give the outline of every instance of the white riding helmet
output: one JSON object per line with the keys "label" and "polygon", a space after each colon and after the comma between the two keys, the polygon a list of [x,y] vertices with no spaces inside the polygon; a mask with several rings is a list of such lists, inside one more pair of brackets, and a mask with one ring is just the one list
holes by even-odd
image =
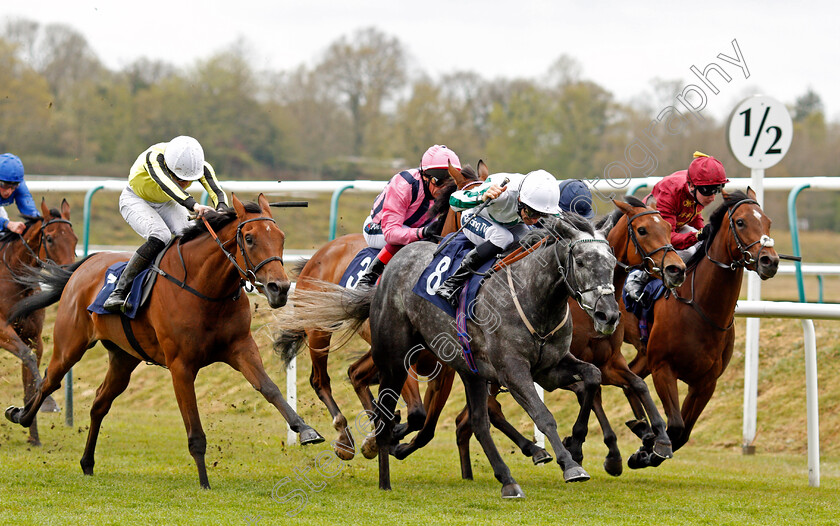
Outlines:
{"label": "white riding helmet", "polygon": [[170,141],[166,147],[164,153],[164,159],[167,166],[179,179],[187,181],[194,181],[200,179],[204,174],[204,153],[202,147],[196,139],[188,136],[178,136]]}
{"label": "white riding helmet", "polygon": [[560,194],[558,182],[554,176],[544,170],[539,170],[528,173],[522,180],[519,191],[519,201],[536,211],[541,213],[555,215],[560,213],[559,202]]}

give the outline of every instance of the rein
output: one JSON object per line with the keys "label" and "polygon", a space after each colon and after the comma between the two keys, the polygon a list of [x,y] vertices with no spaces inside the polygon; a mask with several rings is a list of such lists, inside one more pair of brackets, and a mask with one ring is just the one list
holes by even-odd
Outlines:
{"label": "rein", "polygon": [[[275,222],[272,218],[262,217],[248,219],[238,224],[235,237],[223,243],[203,215],[201,218],[211,236],[220,248],[225,256],[233,265],[241,275],[240,283],[234,294],[215,298],[209,297],[186,284],[187,276],[187,271],[181,248],[180,238],[178,242],[177,250],[184,273],[184,279],[180,280],[170,275],[158,267],[152,265],[152,269],[159,274],[177,285],[181,288],[204,300],[216,302],[230,299],[234,301],[238,300],[245,285],[249,283],[256,288],[264,285],[256,279],[256,273],[266,264],[273,261],[280,261],[283,265],[283,259],[279,256],[271,256],[254,266],[243,244],[241,230],[244,224],[256,221],[268,221]],[[235,240],[245,262],[245,267],[244,271],[236,260],[235,255],[228,251],[224,246]]]}
{"label": "rein", "polygon": [[[735,204],[727,210],[730,228],[742,257],[728,264],[713,259],[708,252],[710,242],[705,243],[703,248],[707,259],[717,266],[726,270],[734,271],[745,268],[756,262],[758,258],[753,258],[749,249],[758,243],[762,244],[758,254],[759,258],[762,251],[766,247],[774,247],[774,240],[765,234],[756,241],[747,245],[738,234],[734,224],[733,213],[742,204],[759,204],[754,199],[745,199]],[[695,288],[696,266],[691,278],[691,299],[680,297],[677,292],[673,291],[674,297],[679,301],[690,306],[709,324],[719,331],[724,332],[728,330],[734,325],[735,317],[733,312],[732,319],[726,327],[721,327],[706,314],[694,300]]]}
{"label": "rein", "polygon": [[[50,255],[48,246],[44,244],[45,230],[46,227],[52,224],[61,223],[66,223],[72,227],[72,223],[68,220],[61,218],[54,218],[47,220],[44,218],[40,218],[42,223],[38,237],[38,245],[37,250],[34,250],[24,238],[22,234],[17,234],[27,252],[34,258],[36,266],[43,266],[44,262],[38,255],[42,247],[44,248],[46,259],[49,262],[54,262]],[[6,267],[10,268],[4,250],[3,257],[3,261]]]}

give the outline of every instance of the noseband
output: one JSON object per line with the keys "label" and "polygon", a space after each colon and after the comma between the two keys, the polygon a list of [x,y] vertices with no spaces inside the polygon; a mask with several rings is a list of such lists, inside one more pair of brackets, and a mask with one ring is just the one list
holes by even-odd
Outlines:
{"label": "noseband", "polygon": [[[656,249],[651,252],[647,252],[638,241],[636,234],[632,227],[633,221],[642,216],[653,214],[661,215],[659,211],[655,210],[647,210],[634,215],[627,220],[627,228],[628,234],[625,249],[625,253],[631,240],[637,252],[642,258],[642,264],[631,266],[618,261],[617,264],[625,270],[640,269],[644,270],[647,274],[652,275],[657,272],[661,274],[665,265],[665,258],[669,252],[677,252],[675,248],[670,243]],[[663,252],[661,260],[658,267],[652,257],[659,251]]]}
{"label": "noseband", "polygon": [[[606,285],[599,285],[582,291],[573,277],[574,273],[574,264],[573,251],[576,246],[587,243],[604,243],[609,245],[608,241],[604,239],[590,238],[585,239],[580,239],[570,242],[566,258],[566,265],[564,269],[560,262],[560,257],[558,252],[555,248],[555,254],[560,271],[565,273],[563,278],[569,292],[583,309],[593,311],[597,308],[597,304],[604,296],[614,294],[615,290],[614,285],[610,283]],[[593,291],[598,292],[598,297],[595,306],[589,306],[584,303],[583,295]]]}
{"label": "noseband", "polygon": [[48,262],[54,263],[54,260],[51,258],[48,245],[44,245],[45,231],[46,227],[52,224],[61,223],[66,223],[72,227],[72,223],[68,220],[61,218],[55,218],[48,220],[41,218],[42,223],[39,235],[39,240],[37,249],[33,249],[23,237],[22,235],[20,236],[23,244],[26,249],[33,258],[38,266],[42,266],[45,262],[39,258],[39,254],[42,247],[44,248],[46,260]]}

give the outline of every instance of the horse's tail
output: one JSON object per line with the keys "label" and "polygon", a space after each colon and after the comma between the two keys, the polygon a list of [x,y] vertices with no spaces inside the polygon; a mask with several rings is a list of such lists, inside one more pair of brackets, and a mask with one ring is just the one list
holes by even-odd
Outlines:
{"label": "horse's tail", "polygon": [[74,271],[92,256],[92,254],[67,266],[58,265],[48,261],[42,263],[42,267],[28,269],[21,273],[15,275],[15,281],[28,287],[35,289],[40,288],[40,292],[24,298],[13,306],[7,318],[8,322],[12,324],[27,317],[32,313],[55,303],[59,300],[66,285]]}
{"label": "horse's tail", "polygon": [[[336,284],[319,280],[308,280],[319,287],[315,290],[304,290],[296,289],[289,306],[279,311],[275,316],[274,328],[279,329],[279,335],[274,338],[274,351],[288,361],[302,349],[306,329],[315,329],[327,332],[347,332],[348,338],[360,328],[369,317],[371,302],[376,288],[366,288],[362,290],[347,289]],[[331,347],[335,349],[342,346],[348,340],[344,339],[340,344]]]}
{"label": "horse's tail", "polygon": [[305,266],[309,261],[309,258],[305,258],[307,259],[302,259],[295,263],[292,269],[292,276],[299,276],[300,274],[303,270]]}

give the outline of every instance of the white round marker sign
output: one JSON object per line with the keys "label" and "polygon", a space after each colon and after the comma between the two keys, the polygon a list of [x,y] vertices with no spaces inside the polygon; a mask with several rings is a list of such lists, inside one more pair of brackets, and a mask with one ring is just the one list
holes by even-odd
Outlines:
{"label": "white round marker sign", "polygon": [[793,134],[793,123],[786,106],[773,98],[765,96],[753,96],[741,102],[733,111],[730,117],[728,128],[729,146],[734,156],[746,167],[756,169],[765,169],[775,165],[781,160],[790,148]]}

